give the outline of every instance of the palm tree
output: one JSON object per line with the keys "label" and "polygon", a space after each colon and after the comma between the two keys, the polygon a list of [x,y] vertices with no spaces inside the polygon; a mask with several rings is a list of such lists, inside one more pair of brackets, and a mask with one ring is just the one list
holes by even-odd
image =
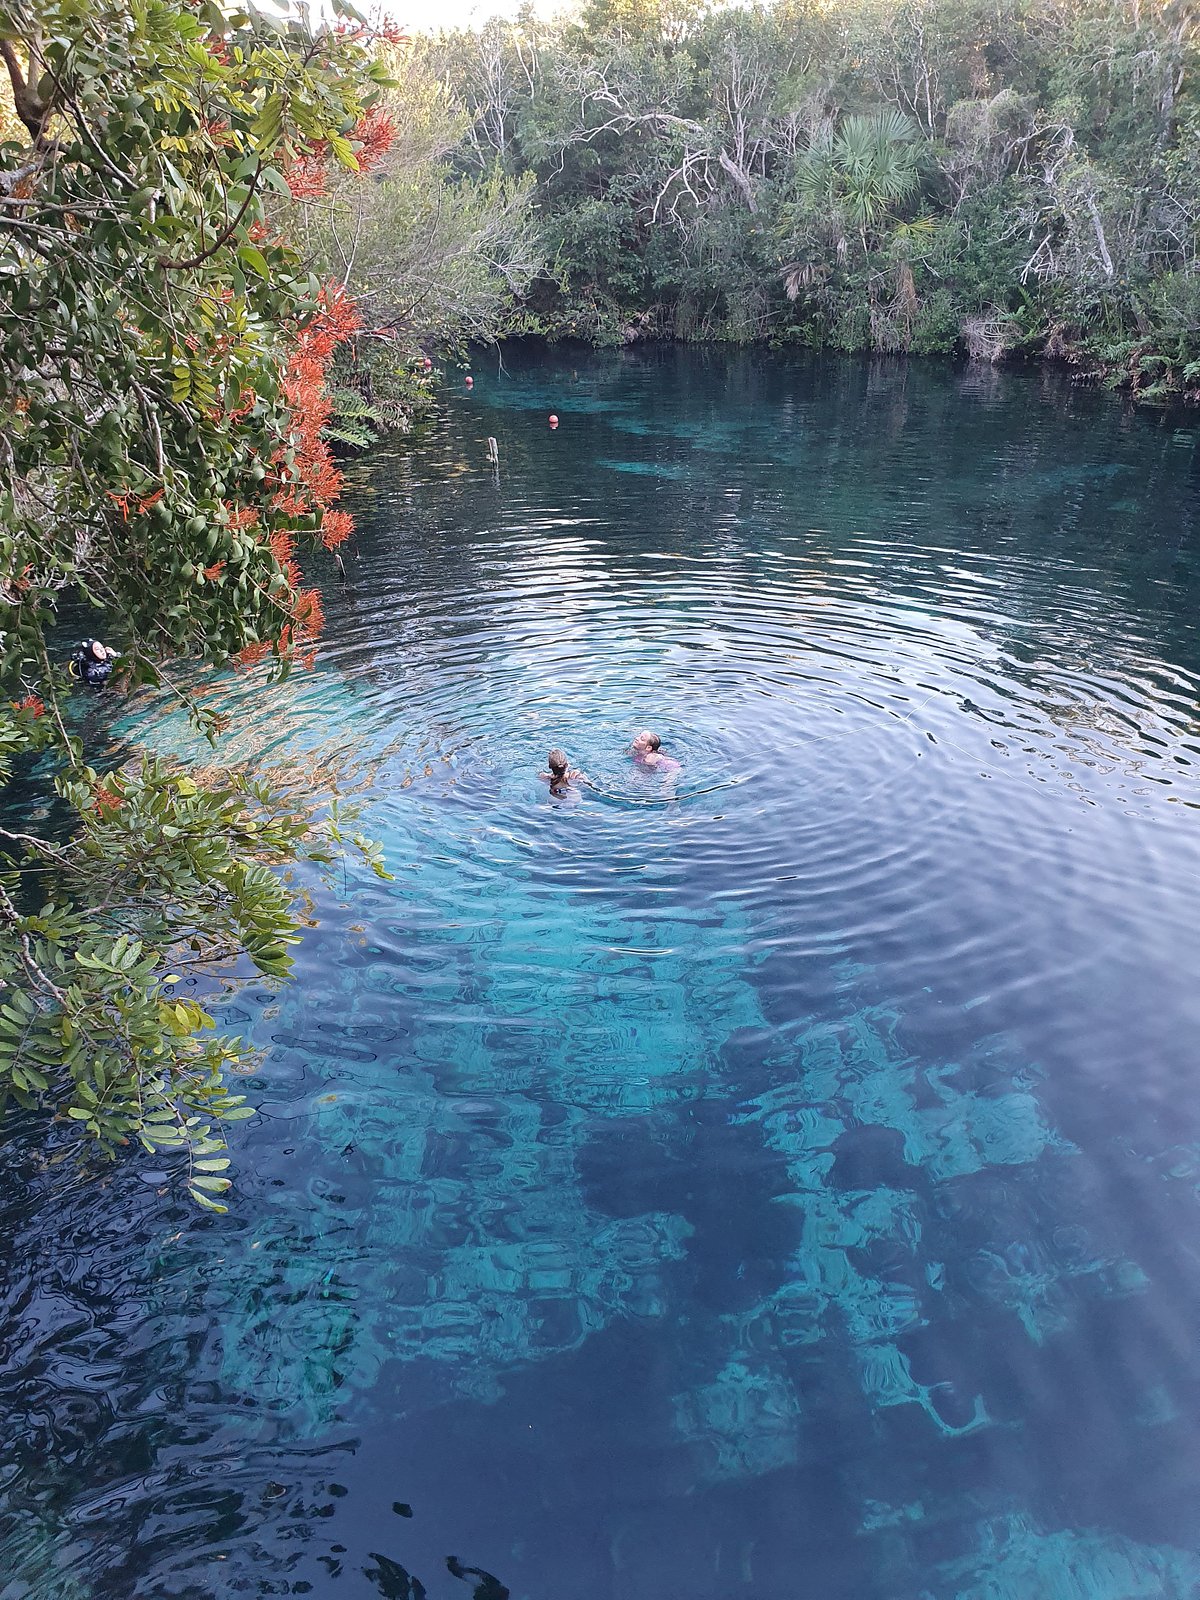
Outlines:
{"label": "palm tree", "polygon": [[836,132],[829,128],[815,138],[796,164],[796,183],[801,197],[813,209],[827,207],[858,228],[865,253],[869,247],[868,238],[888,212],[912,196],[919,187],[923,150],[915,125],[898,110],[892,109],[871,115],[852,115],[844,118]]}

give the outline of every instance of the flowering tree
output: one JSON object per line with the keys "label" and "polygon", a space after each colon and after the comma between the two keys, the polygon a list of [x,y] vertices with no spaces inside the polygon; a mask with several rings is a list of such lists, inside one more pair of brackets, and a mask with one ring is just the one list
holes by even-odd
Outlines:
{"label": "flowering tree", "polygon": [[[320,595],[301,570],[307,549],[341,545],[353,524],[337,503],[341,480],[321,432],[330,412],[324,374],[337,346],[355,334],[358,316],[341,288],[319,285],[291,244],[272,230],[270,198],[301,191],[326,164],[351,172],[377,158],[389,134],[374,104],[387,81],[370,34],[352,17],[318,30],[201,0],[0,0],[0,49],[20,137],[0,143],[0,775],[57,822],[42,831],[0,808],[0,1096],[28,1109],[50,1108],[109,1150],[138,1140],[149,1149],[176,1148],[192,1198],[216,1209],[227,1185],[222,1123],[250,1113],[224,1076],[238,1048],[174,988],[187,964],[249,957],[262,973],[284,975],[296,929],[293,896],[275,868],[302,855],[327,861],[343,843],[336,810],[234,773],[205,778],[151,759],[103,775],[88,764],[60,655],[63,609],[93,611],[129,685],[167,685],[172,660],[252,664],[267,656],[278,673],[311,659],[322,624]],[[195,719],[214,732],[219,716],[189,700]]]}

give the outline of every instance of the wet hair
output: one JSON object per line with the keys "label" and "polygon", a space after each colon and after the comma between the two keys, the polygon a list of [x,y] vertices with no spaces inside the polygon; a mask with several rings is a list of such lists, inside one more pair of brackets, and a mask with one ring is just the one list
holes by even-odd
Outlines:
{"label": "wet hair", "polygon": [[555,748],[550,751],[547,758],[548,765],[552,773],[559,775],[565,774],[568,764],[568,757],[561,749]]}
{"label": "wet hair", "polygon": [[646,739],[649,749],[656,752],[660,750],[661,746],[661,739],[657,734],[651,733],[646,733]]}

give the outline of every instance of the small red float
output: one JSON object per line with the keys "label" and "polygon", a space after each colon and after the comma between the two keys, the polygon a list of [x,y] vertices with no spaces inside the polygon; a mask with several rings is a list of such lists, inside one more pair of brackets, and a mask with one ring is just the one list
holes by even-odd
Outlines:
{"label": "small red float", "polygon": [[555,414],[551,414],[548,420],[551,428],[557,428],[559,424],[559,417]]}
{"label": "small red float", "polygon": [[473,377],[468,375],[465,379],[465,384],[468,389],[473,388]]}

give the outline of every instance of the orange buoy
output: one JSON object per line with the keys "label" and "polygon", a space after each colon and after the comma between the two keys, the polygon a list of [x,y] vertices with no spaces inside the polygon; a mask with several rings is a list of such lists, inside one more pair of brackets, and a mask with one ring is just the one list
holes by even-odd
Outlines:
{"label": "orange buoy", "polygon": [[550,414],[549,419],[549,424],[551,428],[556,428],[559,424],[559,417],[555,414]]}

